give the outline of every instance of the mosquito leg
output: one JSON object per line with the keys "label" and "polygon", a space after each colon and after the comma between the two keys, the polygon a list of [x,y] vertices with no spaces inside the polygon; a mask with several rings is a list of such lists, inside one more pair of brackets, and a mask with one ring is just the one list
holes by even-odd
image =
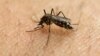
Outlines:
{"label": "mosquito leg", "polygon": [[46,45],[47,47],[49,42],[50,36],[50,31],[51,33],[50,28],[50,24],[49,27],[48,36]]}
{"label": "mosquito leg", "polygon": [[[51,29],[50,25],[49,26],[48,32],[48,36],[46,46],[48,46],[49,41],[51,33],[50,27]],[[52,23],[51,22],[49,19],[49,24]]]}
{"label": "mosquito leg", "polygon": [[72,21],[70,19],[65,17],[64,13],[61,11],[57,14],[58,17],[61,13],[64,17],[64,18],[70,21]]}
{"label": "mosquito leg", "polygon": [[43,10],[45,15],[46,15],[46,13],[45,9]]}
{"label": "mosquito leg", "polygon": [[77,24],[70,24],[72,25],[76,25],[76,27],[75,31],[79,30],[78,29],[79,23],[75,23]]}
{"label": "mosquito leg", "polygon": [[41,25],[38,25],[38,26],[33,29],[34,30],[26,31],[27,32],[31,32],[39,30],[45,26]]}
{"label": "mosquito leg", "polygon": [[54,16],[55,14],[54,9],[52,7],[51,12],[51,16],[53,12]]}
{"label": "mosquito leg", "polygon": [[57,14],[57,16],[62,13],[63,16],[65,17],[64,13],[61,11]]}

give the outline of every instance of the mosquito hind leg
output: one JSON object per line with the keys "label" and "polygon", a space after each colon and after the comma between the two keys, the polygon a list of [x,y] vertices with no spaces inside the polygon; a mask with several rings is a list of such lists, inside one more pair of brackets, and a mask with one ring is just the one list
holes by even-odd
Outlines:
{"label": "mosquito hind leg", "polygon": [[78,23],[72,24],[70,24],[75,26],[76,24],[76,29],[73,30],[77,31],[79,26],[79,21]]}
{"label": "mosquito hind leg", "polygon": [[57,14],[57,16],[62,13],[63,16],[65,17],[64,13],[61,11]]}
{"label": "mosquito hind leg", "polygon": [[66,18],[63,12],[62,11],[58,11],[60,12],[55,16],[59,16],[61,13],[64,17],[64,18],[69,20],[70,21],[72,21],[68,18]]}

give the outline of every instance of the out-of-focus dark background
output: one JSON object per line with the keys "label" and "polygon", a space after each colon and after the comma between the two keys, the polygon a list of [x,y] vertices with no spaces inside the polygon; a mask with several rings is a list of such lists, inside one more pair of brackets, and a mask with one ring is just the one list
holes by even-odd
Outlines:
{"label": "out-of-focus dark background", "polygon": [[[100,56],[100,0],[0,0],[0,56]],[[47,9],[46,10],[49,14],[52,7],[53,9],[54,7],[55,13],[58,13],[60,10],[64,12],[65,16],[71,19],[71,23],[73,24],[79,22],[79,25],[77,26],[72,25],[74,26],[72,27],[79,29],[76,31],[66,30],[63,28],[61,28],[53,24],[52,26],[51,24],[51,33],[48,45],[47,47],[44,47],[46,42],[47,42],[48,30],[48,26],[46,26],[42,29],[34,32],[26,32],[27,30],[31,30],[35,27],[37,26],[37,22],[39,22],[41,17],[44,15],[43,10],[43,9]]]}

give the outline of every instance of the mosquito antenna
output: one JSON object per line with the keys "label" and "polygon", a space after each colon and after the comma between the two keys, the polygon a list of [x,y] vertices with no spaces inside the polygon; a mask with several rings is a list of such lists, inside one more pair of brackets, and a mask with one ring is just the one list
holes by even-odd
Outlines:
{"label": "mosquito antenna", "polygon": [[46,13],[45,9],[43,10],[45,15],[46,15]]}

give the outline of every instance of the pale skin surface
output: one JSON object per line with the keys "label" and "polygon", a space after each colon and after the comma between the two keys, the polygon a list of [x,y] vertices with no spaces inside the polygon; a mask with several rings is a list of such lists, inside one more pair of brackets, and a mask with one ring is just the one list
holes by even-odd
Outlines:
{"label": "pale skin surface", "polygon": [[[100,56],[100,0],[0,0],[0,56]],[[61,28],[53,24],[52,26],[51,24],[51,33],[49,41],[48,46],[45,46],[46,42],[47,42],[48,30],[48,26],[46,26],[42,29],[34,32],[26,32],[27,30],[31,30],[35,27],[37,26],[37,22],[39,22],[40,18],[44,15],[43,10],[44,9],[46,9],[48,13],[50,12],[51,8],[54,8],[56,13],[61,10],[62,11],[64,12],[65,16],[71,19],[72,24],[76,23],[80,20],[78,27],[77,26],[73,26],[74,28],[75,29],[77,28],[77,32],[76,30],[72,31],[73,30],[66,30],[63,28]]]}

